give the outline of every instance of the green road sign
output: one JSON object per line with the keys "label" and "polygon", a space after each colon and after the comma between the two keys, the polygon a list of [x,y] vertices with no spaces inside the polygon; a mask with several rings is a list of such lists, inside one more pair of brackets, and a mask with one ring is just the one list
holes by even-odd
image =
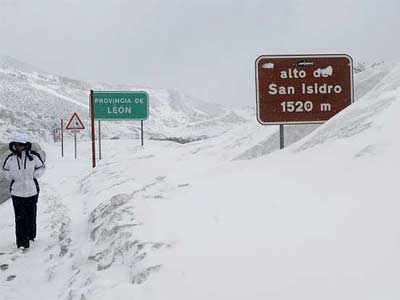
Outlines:
{"label": "green road sign", "polygon": [[104,91],[93,91],[94,119],[99,120],[144,120],[148,118],[149,114],[149,96],[147,92],[126,92]]}

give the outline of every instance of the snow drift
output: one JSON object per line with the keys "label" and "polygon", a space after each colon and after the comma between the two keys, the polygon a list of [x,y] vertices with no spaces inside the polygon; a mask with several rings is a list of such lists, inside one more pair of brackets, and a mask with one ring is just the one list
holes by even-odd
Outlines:
{"label": "snow drift", "polygon": [[[104,142],[104,156],[95,170],[90,169],[89,145],[81,142],[79,159],[75,161],[69,149],[65,158],[60,159],[58,145],[46,144],[49,170],[43,179],[40,209],[40,238],[29,253],[24,255],[13,252],[13,221],[9,202],[0,206],[1,264],[7,265],[1,275],[1,290],[8,299],[40,299],[99,300],[112,299],[231,299],[396,299],[400,297],[398,286],[400,261],[398,257],[400,229],[397,213],[399,209],[395,175],[400,144],[394,137],[399,127],[400,99],[400,66],[380,66],[357,75],[358,101],[307,136],[284,150],[265,155],[251,150],[277,131],[272,127],[262,128],[247,124],[212,138],[188,144],[170,142],[147,141],[143,149],[135,140],[110,140]],[[247,159],[233,160],[240,156]]]}

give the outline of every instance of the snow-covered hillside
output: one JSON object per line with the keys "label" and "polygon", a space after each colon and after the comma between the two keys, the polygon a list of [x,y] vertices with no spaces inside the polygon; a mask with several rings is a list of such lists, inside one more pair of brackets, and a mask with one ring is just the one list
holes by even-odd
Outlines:
{"label": "snow-covered hillside", "polygon": [[42,188],[39,209],[39,236],[29,253],[22,254],[14,250],[14,236],[12,208],[10,201],[0,206],[0,291],[6,299],[57,299],[74,300],[143,299],[210,300],[275,299],[279,300],[398,299],[400,295],[398,284],[400,265],[400,228],[396,168],[399,163],[400,142],[395,138],[399,126],[400,102],[400,65],[389,67],[382,65],[356,75],[357,102],[304,138],[284,150],[267,155],[273,147],[265,141],[276,134],[276,127],[264,127],[249,123],[208,139],[188,144],[146,140],[144,149],[134,140],[108,140],[103,143],[103,158],[96,169],[91,170],[89,145],[86,141],[79,144],[78,160],[73,159],[72,140],[66,140],[66,157],[61,160],[59,145],[46,144],[48,172],[41,180]]}
{"label": "snow-covered hillside", "polygon": [[[148,88],[123,85],[91,84],[84,82],[46,73],[36,68],[8,57],[0,57],[0,142],[7,142],[16,130],[27,131],[40,142],[44,140],[50,141],[52,129],[59,126],[60,118],[68,120],[75,111],[83,118],[87,130],[81,132],[80,137],[86,140],[89,136],[88,107],[88,94],[90,89],[105,90],[147,90],[150,95],[150,117],[145,123],[144,131],[146,139],[169,140],[182,142],[212,138],[220,139],[228,148],[232,147],[239,151],[230,158],[235,159],[249,159],[271,153],[279,148],[279,139],[277,126],[260,126],[255,119],[254,107],[245,107],[241,109],[229,109],[217,104],[208,103],[172,90]],[[357,100],[380,84],[385,76],[390,72],[392,67],[382,64],[355,76],[355,95]],[[102,135],[104,139],[115,139],[138,138],[140,134],[140,122],[102,122]],[[285,126],[285,145],[289,145],[299,140],[314,130],[319,125]]]}
{"label": "snow-covered hillside", "polygon": [[[174,138],[202,138],[219,134],[247,120],[230,109],[217,104],[211,104],[173,90],[160,89],[123,85],[91,84],[43,72],[33,67],[8,57],[0,57],[0,141],[5,141],[14,131],[18,129],[30,132],[34,137],[49,137],[52,128],[59,126],[61,117],[66,121],[72,116],[73,112],[77,112],[89,129],[89,116],[88,99],[90,89],[99,90],[146,90],[150,96],[150,117],[145,123],[145,137],[157,139]],[[137,137],[140,133],[140,122],[104,122],[102,126],[103,138],[128,138]],[[82,132],[83,136],[88,136],[89,130]]]}
{"label": "snow-covered hillside", "polygon": [[[206,141],[196,143],[194,152],[206,152],[224,159],[239,160],[245,160],[252,159],[269,154],[279,149],[279,133],[278,126],[262,126],[257,123],[255,119],[256,114],[255,109],[243,109],[244,116],[251,115],[253,119],[251,119],[246,123],[234,128],[222,135],[213,138],[212,142]],[[395,67],[392,65],[379,64],[355,76],[355,102],[368,98],[363,96],[368,94],[369,98],[378,97],[386,86],[395,78],[389,89],[392,89],[397,84]],[[284,126],[285,146],[286,147],[302,139],[321,125],[302,125],[292,126]],[[223,144],[223,151],[219,150]]]}

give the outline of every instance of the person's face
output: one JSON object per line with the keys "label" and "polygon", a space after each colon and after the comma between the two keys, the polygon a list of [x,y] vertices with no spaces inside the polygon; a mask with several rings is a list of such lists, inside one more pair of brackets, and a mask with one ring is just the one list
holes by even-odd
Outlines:
{"label": "person's face", "polygon": [[17,152],[21,152],[25,150],[26,146],[25,144],[21,143],[16,143],[15,146],[15,148]]}

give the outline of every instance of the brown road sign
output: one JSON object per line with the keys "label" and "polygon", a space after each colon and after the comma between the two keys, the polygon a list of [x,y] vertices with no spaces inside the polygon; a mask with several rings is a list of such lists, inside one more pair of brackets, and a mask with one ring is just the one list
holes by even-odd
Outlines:
{"label": "brown road sign", "polygon": [[352,58],[347,55],[289,55],[279,56],[267,55],[258,57],[256,63],[257,120],[262,124],[292,124],[323,123],[348,106],[353,102],[353,81]]}

